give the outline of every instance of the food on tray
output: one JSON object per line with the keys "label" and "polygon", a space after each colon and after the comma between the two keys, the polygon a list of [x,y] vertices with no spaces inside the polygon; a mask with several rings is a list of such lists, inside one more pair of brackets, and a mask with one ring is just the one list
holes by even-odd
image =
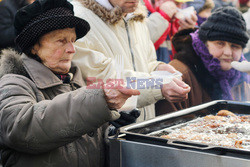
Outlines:
{"label": "food on tray", "polygon": [[250,149],[250,115],[237,115],[227,110],[221,110],[215,115],[208,115],[204,117],[196,119],[186,123],[173,126],[164,130],[165,134],[160,136],[163,138],[175,140],[182,140],[194,142],[202,143],[210,145],[215,145],[228,147],[237,148]]}
{"label": "food on tray", "polygon": [[227,110],[220,110],[217,114],[217,116],[237,116],[235,114]]}

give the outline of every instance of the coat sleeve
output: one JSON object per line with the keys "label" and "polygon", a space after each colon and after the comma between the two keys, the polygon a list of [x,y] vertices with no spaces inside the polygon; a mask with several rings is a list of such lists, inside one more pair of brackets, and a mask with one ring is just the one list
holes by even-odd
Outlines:
{"label": "coat sleeve", "polygon": [[81,137],[81,136],[98,128],[106,122],[117,118],[115,111],[109,111],[101,90],[87,90],[83,88],[66,93],[61,94],[50,100],[41,100],[43,96],[39,90],[36,87],[33,82],[25,77],[12,74],[1,77],[0,84],[0,110],[1,140],[3,144],[18,151],[35,154],[49,151],[71,142]]}
{"label": "coat sleeve", "polygon": [[[74,62],[78,65],[81,70],[83,77],[87,82],[88,84],[89,77],[95,77],[93,81],[98,82],[98,79],[102,79],[105,80],[110,78],[115,79],[116,77],[115,63],[114,62],[111,58],[105,56],[103,53],[89,49],[87,49],[78,45],[76,48],[77,53],[74,57]],[[158,89],[152,88],[149,88],[145,89],[139,89],[140,93],[141,93],[138,99],[138,108],[144,107],[148,105],[152,104],[159,100],[163,98],[161,91],[161,89],[157,88]],[[155,52],[153,44],[152,45],[151,41],[149,47],[147,47],[148,51],[148,67],[149,71],[154,71],[157,66],[161,63],[164,63],[156,60],[156,56],[154,52]],[[150,77],[150,73],[141,72],[130,70],[124,70],[123,75],[125,78],[128,77],[145,78]],[[129,87],[132,88],[134,87]]]}
{"label": "coat sleeve", "polygon": [[184,109],[194,106],[199,105],[203,103],[211,101],[210,97],[209,96],[204,89],[203,89],[198,81],[195,76],[189,68],[188,66],[182,63],[178,60],[175,59],[171,61],[170,64],[171,65],[176,68],[176,70],[180,71],[182,74],[182,80],[191,87],[191,89],[188,95],[188,99],[185,100],[181,102],[176,103],[172,103],[165,100],[162,101],[156,104],[156,112],[157,110],[156,116],[157,116],[168,113]]}
{"label": "coat sleeve", "polygon": [[154,44],[160,37],[161,37],[168,27],[169,26],[169,22],[163,17],[162,17],[160,13],[156,12],[155,12],[151,14],[150,14],[146,21],[148,29],[149,29],[150,37],[150,38]]}

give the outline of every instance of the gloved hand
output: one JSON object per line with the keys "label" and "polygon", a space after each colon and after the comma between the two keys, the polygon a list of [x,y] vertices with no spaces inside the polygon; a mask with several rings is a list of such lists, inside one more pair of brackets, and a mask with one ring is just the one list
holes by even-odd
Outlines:
{"label": "gloved hand", "polygon": [[135,109],[129,112],[125,111],[121,111],[119,112],[120,114],[120,118],[114,121],[110,122],[111,126],[109,128],[109,136],[116,134],[118,128],[120,128],[120,127],[128,125],[136,122],[136,120],[140,115],[141,111],[137,109]]}
{"label": "gloved hand", "polygon": [[233,61],[231,64],[232,67],[237,70],[242,72],[246,72],[246,73],[250,74],[250,62],[246,61],[239,62],[237,61]]}

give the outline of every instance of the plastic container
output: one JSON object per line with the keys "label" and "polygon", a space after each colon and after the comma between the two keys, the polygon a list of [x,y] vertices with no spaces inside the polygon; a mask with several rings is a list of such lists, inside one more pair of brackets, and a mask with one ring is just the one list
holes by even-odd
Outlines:
{"label": "plastic container", "polygon": [[150,73],[152,78],[160,80],[162,80],[161,84],[167,84],[171,82],[174,78],[178,78],[180,79],[182,75],[183,74],[178,71],[174,72],[176,73],[171,73],[167,71],[154,71]]}
{"label": "plastic container", "polygon": [[191,18],[191,14],[193,14],[195,10],[193,6],[188,7],[183,9],[178,9],[178,11],[175,16],[176,18],[180,19],[185,20],[185,18]]}

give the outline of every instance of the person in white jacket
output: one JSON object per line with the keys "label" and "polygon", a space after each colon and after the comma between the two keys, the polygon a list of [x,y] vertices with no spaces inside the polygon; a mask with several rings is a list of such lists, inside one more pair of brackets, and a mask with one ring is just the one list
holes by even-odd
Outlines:
{"label": "person in white jacket", "polygon": [[[118,56],[122,56],[124,63],[124,69],[122,69],[122,77],[127,79],[131,77],[142,78],[149,78],[151,72],[157,70],[174,72],[175,69],[171,66],[156,60],[156,53],[145,22],[146,10],[139,0],[73,0],[72,3],[74,7],[75,15],[88,21],[91,27],[90,31],[84,38],[80,39],[76,43],[76,54],[73,61],[80,67],[85,80],[89,81],[89,77],[91,80],[98,81],[99,78],[104,81],[108,79],[117,79],[117,72],[116,67],[117,63],[115,60]],[[136,120],[138,122],[155,117],[155,112],[154,103],[159,100],[164,98],[172,102],[182,101],[187,98],[187,95],[190,90],[190,87],[179,79],[174,79],[171,83],[165,84],[159,88],[151,87],[147,88],[147,83],[144,83],[146,86],[140,89],[140,95],[138,99],[137,107],[142,111],[140,117]]]}

